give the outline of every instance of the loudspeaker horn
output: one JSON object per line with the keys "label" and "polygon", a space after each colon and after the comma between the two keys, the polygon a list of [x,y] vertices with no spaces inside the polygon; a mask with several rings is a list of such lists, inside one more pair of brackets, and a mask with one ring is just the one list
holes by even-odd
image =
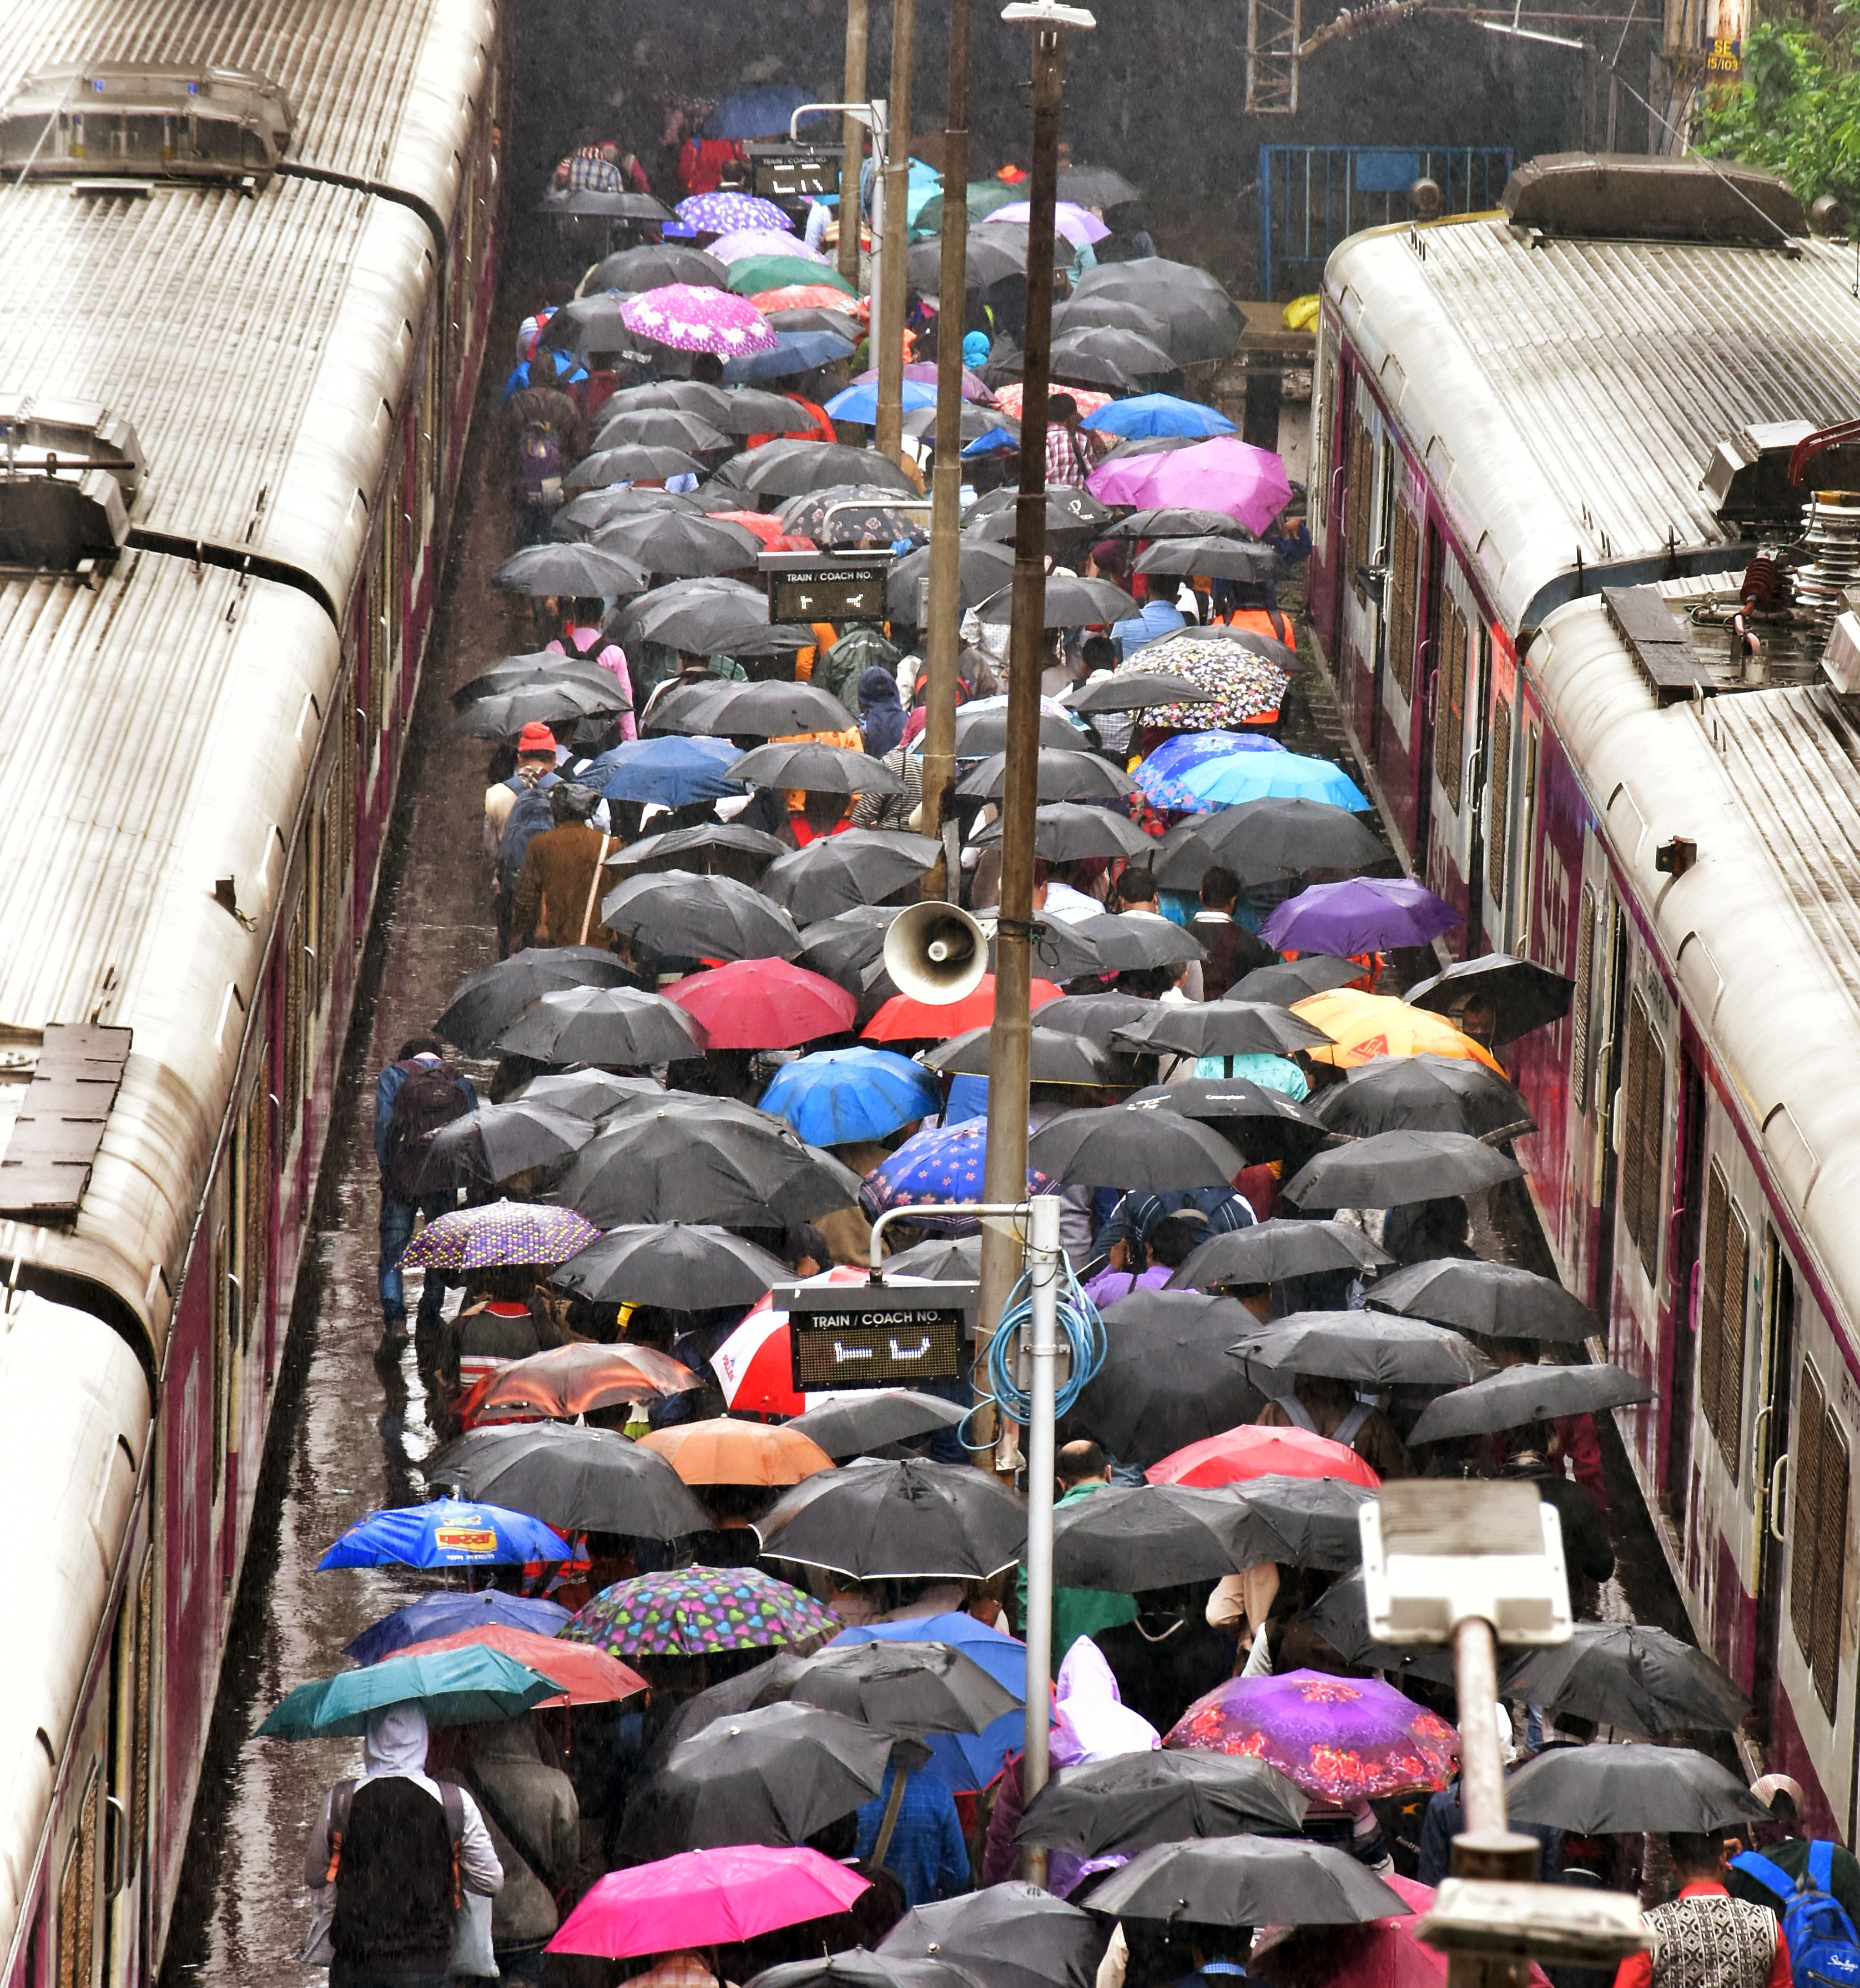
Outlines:
{"label": "loudspeaker horn", "polygon": [[989,935],[982,925],[958,907],[942,901],[925,901],[902,911],[888,928],[883,951],[884,967],[899,989],[913,999],[940,1006],[959,1001],[976,988],[987,969]]}

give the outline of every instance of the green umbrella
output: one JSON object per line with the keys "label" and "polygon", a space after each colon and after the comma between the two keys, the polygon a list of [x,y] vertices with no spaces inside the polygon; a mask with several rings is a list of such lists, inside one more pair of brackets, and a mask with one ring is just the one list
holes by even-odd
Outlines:
{"label": "green umbrella", "polygon": [[830,265],[815,263],[797,256],[770,255],[749,257],[736,263],[731,267],[729,288],[736,294],[748,296],[790,285],[827,286],[856,298],[858,290]]}
{"label": "green umbrella", "polygon": [[[967,205],[970,221],[979,221],[999,208],[1026,197],[1023,187],[1009,184],[996,178],[968,183]],[[943,198],[939,193],[925,203],[918,213],[912,226],[913,235],[920,238],[940,230]]]}
{"label": "green umbrella", "polygon": [[356,1670],[305,1683],[290,1692],[259,1728],[259,1736],[296,1738],[360,1736],[366,1732],[371,1713],[391,1704],[417,1702],[432,1724],[461,1724],[512,1718],[561,1691],[560,1685],[495,1648],[479,1646],[421,1655],[396,1656]]}

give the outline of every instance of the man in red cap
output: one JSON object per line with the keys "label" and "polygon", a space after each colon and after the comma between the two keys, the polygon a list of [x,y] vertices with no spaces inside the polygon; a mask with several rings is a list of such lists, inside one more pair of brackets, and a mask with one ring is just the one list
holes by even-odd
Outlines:
{"label": "man in red cap", "polygon": [[517,742],[516,769],[509,778],[486,788],[484,810],[484,846],[495,865],[492,887],[498,923],[500,958],[508,952],[509,908],[516,883],[521,873],[529,839],[553,826],[546,791],[557,783],[559,752],[555,736],[548,725],[534,722],[524,726]]}

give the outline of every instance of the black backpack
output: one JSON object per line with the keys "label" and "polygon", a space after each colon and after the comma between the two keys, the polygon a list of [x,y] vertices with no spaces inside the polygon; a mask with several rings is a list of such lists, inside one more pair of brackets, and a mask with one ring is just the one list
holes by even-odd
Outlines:
{"label": "black backpack", "polygon": [[438,1131],[471,1109],[455,1072],[442,1063],[416,1062],[396,1094],[385,1137],[387,1158],[382,1178],[391,1197],[402,1202],[414,1202],[420,1195],[419,1180],[432,1139]]}
{"label": "black backpack", "polygon": [[[536,835],[550,829],[555,825],[547,787],[540,783],[519,793],[507,817],[500,843],[498,875],[499,893],[507,901],[515,891],[521,875],[529,844]],[[557,783],[553,776],[547,783],[550,788]]]}

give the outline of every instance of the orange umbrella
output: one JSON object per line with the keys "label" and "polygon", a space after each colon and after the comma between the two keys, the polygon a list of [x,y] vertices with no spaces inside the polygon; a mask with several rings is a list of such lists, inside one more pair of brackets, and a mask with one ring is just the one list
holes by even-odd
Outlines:
{"label": "orange umbrella", "polygon": [[1381,1057],[1406,1057],[1426,1053],[1481,1062],[1503,1077],[1506,1073],[1491,1053],[1443,1017],[1391,997],[1375,996],[1344,986],[1314,995],[1293,1004],[1292,1011],[1333,1037],[1334,1045],[1305,1052],[1314,1060],[1351,1069]]}
{"label": "orange umbrella", "polygon": [[[941,1005],[924,1002],[901,994],[890,998],[880,1009],[862,1033],[865,1040],[879,1041],[947,1038],[993,1023],[994,1004],[994,976],[985,974],[975,989],[959,1001]],[[1034,1008],[1059,997],[1060,989],[1050,982],[1035,976],[1030,982],[1030,1002]]]}
{"label": "orange umbrella", "polygon": [[841,290],[822,284],[793,284],[783,286],[757,294],[750,300],[756,309],[768,315],[795,308],[822,308],[853,315],[854,301]]}
{"label": "orange umbrella", "polygon": [[790,1486],[835,1467],[832,1459],[803,1433],[783,1427],[719,1417],[657,1431],[640,1439],[641,1445],[664,1456],[685,1483],[696,1485]]}
{"label": "orange umbrella", "polygon": [[502,1624],[489,1622],[407,1646],[394,1655],[423,1654],[479,1645],[495,1648],[563,1688],[561,1695],[539,1701],[540,1706],[611,1702],[648,1689],[646,1679],[605,1650],[587,1644],[567,1641]]}
{"label": "orange umbrella", "polygon": [[763,540],[766,550],[814,550],[814,541],[805,536],[786,532],[777,513],[753,512],[739,509],[708,512],[709,516],[720,521],[743,526]]}
{"label": "orange umbrella", "polygon": [[698,1388],[702,1382],[688,1368],[649,1346],[577,1343],[530,1356],[481,1377],[460,1404],[461,1418],[467,1429],[483,1422],[540,1418],[566,1418],[618,1402],[667,1397]]}

